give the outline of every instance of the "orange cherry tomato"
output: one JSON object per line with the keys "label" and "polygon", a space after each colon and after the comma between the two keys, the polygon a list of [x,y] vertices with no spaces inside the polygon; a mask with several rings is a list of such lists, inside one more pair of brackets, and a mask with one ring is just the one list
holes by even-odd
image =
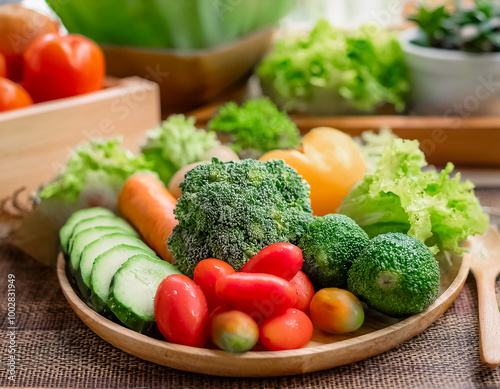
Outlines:
{"label": "orange cherry tomato", "polygon": [[154,309],[155,317],[159,330],[168,341],[174,343],[196,347],[203,347],[208,339],[208,309],[205,297],[200,287],[192,280],[186,276],[178,274],[174,274],[169,276],[161,282],[157,290],[154,303]]}
{"label": "orange cherry tomato", "polygon": [[6,78],[7,77],[7,73],[6,62],[4,55],[0,53],[0,77]]}
{"label": "orange cherry tomato", "polygon": [[297,273],[301,269],[303,262],[302,252],[300,248],[290,243],[274,243],[264,248],[246,262],[241,269],[241,272],[273,274],[286,280],[290,281]]}
{"label": "orange cherry tomato", "polygon": [[210,338],[214,344],[223,350],[234,353],[243,353],[253,348],[259,339],[259,328],[256,322],[246,313],[226,307],[218,307],[211,315],[209,321],[209,330]]}
{"label": "orange cherry tomato", "polygon": [[313,323],[320,329],[326,332],[334,334],[343,334],[355,331],[361,327],[364,321],[364,310],[358,298],[349,291],[337,288],[324,288],[317,292],[314,296],[310,304],[310,316]]}
{"label": "orange cherry tomato", "polygon": [[298,297],[296,303],[294,307],[306,313],[310,312],[309,311],[309,306],[312,299],[315,293],[313,285],[307,276],[302,271],[298,271],[296,275],[290,282],[296,288]]}
{"label": "orange cherry tomato", "polygon": [[292,307],[282,314],[268,319],[260,328],[260,339],[263,346],[272,351],[288,350],[300,348],[306,345],[311,339],[313,331],[313,324],[307,315],[303,312]]}
{"label": "orange cherry tomato", "polygon": [[227,263],[218,259],[211,258],[200,261],[194,269],[194,280],[200,287],[204,293],[207,300],[208,306],[210,311],[223,304],[222,300],[216,296],[215,285],[217,280],[229,274],[235,273],[235,270]]}
{"label": "orange cherry tomato", "polygon": [[0,76],[0,112],[11,110],[28,106],[33,104],[33,101],[27,92],[21,86],[14,82]]}
{"label": "orange cherry tomato", "polygon": [[96,91],[102,88],[105,72],[105,65],[103,53],[97,44],[83,36],[75,35],[62,36],[55,34],[45,34],[35,39],[23,54],[24,66],[23,70],[25,86],[35,102],[45,101],[73,96]]}

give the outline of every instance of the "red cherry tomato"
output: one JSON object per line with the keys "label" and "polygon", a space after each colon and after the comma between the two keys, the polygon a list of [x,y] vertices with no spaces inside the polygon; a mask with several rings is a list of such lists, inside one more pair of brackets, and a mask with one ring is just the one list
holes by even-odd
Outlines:
{"label": "red cherry tomato", "polygon": [[207,341],[208,335],[207,321],[208,319],[208,309],[206,300],[200,287],[188,277],[183,275],[175,274],[169,276],[164,280],[160,284],[155,297],[155,317],[159,330],[169,342],[196,347],[203,347]]}
{"label": "red cherry tomato", "polygon": [[309,306],[312,299],[315,293],[314,287],[308,277],[302,271],[298,271],[296,276],[289,282],[296,287],[298,297],[297,302],[294,307],[306,313],[310,312],[309,311]]}
{"label": "red cherry tomato", "polygon": [[211,311],[224,303],[217,297],[215,290],[215,285],[217,280],[229,274],[235,273],[235,270],[227,263],[221,260],[211,258],[200,261],[194,269],[194,281],[200,286],[206,297],[210,312]]}
{"label": "red cherry tomato", "polygon": [[33,101],[27,92],[19,85],[14,82],[0,76],[0,112],[2,112],[14,109],[25,107],[33,104]]}
{"label": "red cherry tomato", "polygon": [[311,339],[313,331],[313,324],[307,315],[303,312],[295,308],[291,308],[281,315],[270,318],[260,327],[260,339],[263,346],[272,351],[287,350],[300,348],[306,345]]}
{"label": "red cherry tomato", "polygon": [[273,275],[260,273],[243,273],[239,272],[225,276],[216,282],[216,294],[225,303],[248,313],[259,325],[266,318],[279,314],[294,306],[297,300],[297,293],[295,287],[285,280],[279,277]]}
{"label": "red cherry tomato", "polygon": [[361,327],[364,321],[364,311],[362,305],[356,296],[349,291],[337,288],[325,288],[318,291],[314,296],[310,305],[310,315],[313,322],[318,328],[326,332],[334,334],[343,334],[355,331]]}
{"label": "red cherry tomato", "polygon": [[257,273],[263,273],[275,275],[289,281],[293,278],[302,267],[303,261],[302,251],[296,246],[290,243],[276,243],[268,246],[261,250],[249,260],[245,263],[240,272]]}
{"label": "red cherry tomato", "polygon": [[0,77],[4,77],[5,79],[7,76],[7,74],[6,61],[4,56],[1,52],[0,55]]}
{"label": "red cherry tomato", "polygon": [[45,34],[34,40],[23,54],[24,66],[23,70],[25,86],[35,102],[45,101],[73,96],[98,90],[102,88],[105,72],[105,65],[103,53],[97,44],[83,36],[75,35],[60,36],[56,34]]}

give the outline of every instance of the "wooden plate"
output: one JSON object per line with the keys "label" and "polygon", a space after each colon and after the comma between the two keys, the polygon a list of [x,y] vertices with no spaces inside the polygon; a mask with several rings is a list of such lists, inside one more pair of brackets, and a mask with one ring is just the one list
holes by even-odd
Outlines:
{"label": "wooden plate", "polygon": [[348,335],[328,335],[316,329],[311,341],[302,349],[276,352],[264,351],[254,351],[236,355],[217,350],[197,348],[173,344],[137,333],[107,319],[93,311],[78,297],[67,278],[64,259],[61,253],[58,259],[57,272],[61,288],[71,307],[84,323],[100,337],[119,349],[143,359],[166,366],[182,370],[212,375],[244,377],[289,375],[316,371],[354,362],[373,356],[393,348],[421,332],[440,317],[452,303],[462,288],[468,273],[468,266],[459,258],[455,258],[451,267],[447,271],[442,272],[440,294],[436,302],[423,313],[401,320],[387,317],[367,309],[365,322],[361,329]]}

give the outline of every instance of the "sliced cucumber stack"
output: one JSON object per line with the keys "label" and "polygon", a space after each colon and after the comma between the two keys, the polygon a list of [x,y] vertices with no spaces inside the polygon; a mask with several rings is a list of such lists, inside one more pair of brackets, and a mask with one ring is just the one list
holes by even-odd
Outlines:
{"label": "sliced cucumber stack", "polygon": [[113,277],[109,295],[109,308],[123,324],[132,329],[141,333],[148,332],[152,327],[155,322],[154,313],[154,298],[159,285],[163,279],[172,274],[181,274],[176,268],[167,262],[159,259],[155,259],[143,254],[139,254],[128,259],[118,270]]}
{"label": "sliced cucumber stack", "polygon": [[124,244],[141,248],[143,251],[151,256],[156,256],[155,252],[146,245],[146,244],[136,237],[122,233],[117,232],[117,233],[108,234],[97,239],[85,247],[82,252],[80,259],[78,271],[76,275],[76,280],[81,292],[84,297],[90,297],[91,277],[92,267],[96,258],[100,255],[118,245]]}
{"label": "sliced cucumber stack", "polygon": [[[109,310],[108,306],[110,285],[113,277],[116,272],[129,258],[138,254],[143,254],[150,255],[141,248],[124,244],[119,244],[97,257],[93,263],[90,281],[91,289],[91,300],[95,308],[99,312],[105,312]],[[153,253],[152,258],[159,259]]]}
{"label": "sliced cucumber stack", "polygon": [[88,208],[77,211],[74,213],[72,215],[61,229],[59,235],[62,248],[65,253],[69,252],[68,251],[68,247],[69,241],[72,235],[76,224],[83,220],[90,219],[99,216],[109,216],[111,217],[115,215],[109,210],[104,208],[98,207],[94,208]]}

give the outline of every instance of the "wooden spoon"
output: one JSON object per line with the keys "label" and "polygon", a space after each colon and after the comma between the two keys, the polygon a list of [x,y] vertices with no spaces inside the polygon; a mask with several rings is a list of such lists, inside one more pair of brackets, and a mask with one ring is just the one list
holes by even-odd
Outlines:
{"label": "wooden spoon", "polygon": [[500,366],[500,314],[495,292],[495,287],[496,279],[500,271],[500,233],[496,225],[490,225],[488,231],[483,235],[477,235],[469,238],[466,245],[469,252],[464,254],[464,260],[468,261],[470,267],[470,271],[474,274],[478,289],[480,337],[480,352],[482,361],[487,365],[492,368]]}

